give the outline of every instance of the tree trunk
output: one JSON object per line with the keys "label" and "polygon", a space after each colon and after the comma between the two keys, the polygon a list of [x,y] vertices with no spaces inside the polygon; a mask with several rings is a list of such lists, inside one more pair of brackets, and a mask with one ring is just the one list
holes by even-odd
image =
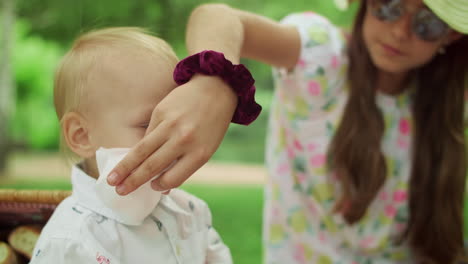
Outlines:
{"label": "tree trunk", "polygon": [[7,157],[11,149],[10,144],[8,129],[9,120],[15,106],[14,93],[15,92],[13,79],[11,57],[14,35],[14,31],[15,9],[14,11],[15,0],[0,0],[0,6],[2,22],[1,27],[0,34],[0,173],[5,169]]}

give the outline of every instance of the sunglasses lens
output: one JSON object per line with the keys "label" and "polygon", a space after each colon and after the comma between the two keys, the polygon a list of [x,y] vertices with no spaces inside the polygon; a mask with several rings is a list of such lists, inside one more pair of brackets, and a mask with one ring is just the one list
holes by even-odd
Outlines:
{"label": "sunglasses lens", "polygon": [[413,19],[413,30],[417,36],[423,40],[428,41],[434,41],[439,39],[446,34],[447,30],[448,30],[448,26],[433,13],[427,9],[423,9],[417,13]]}
{"label": "sunglasses lens", "polygon": [[401,17],[403,13],[402,3],[402,0],[375,0],[372,4],[372,12],[379,20],[386,21],[394,21]]}

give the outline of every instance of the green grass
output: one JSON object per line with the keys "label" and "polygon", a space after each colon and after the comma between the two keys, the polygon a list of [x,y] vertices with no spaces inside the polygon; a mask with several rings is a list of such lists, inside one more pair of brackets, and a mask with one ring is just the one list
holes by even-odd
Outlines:
{"label": "green grass", "polygon": [[[262,186],[252,186],[212,185],[204,185],[186,184],[182,188],[207,202],[212,212],[214,226],[230,249],[234,259],[234,263],[251,264],[256,264],[261,263],[262,250],[261,247],[261,220],[263,196],[262,190]],[[1,185],[0,188],[30,189],[67,190],[71,189],[70,181],[64,180],[16,180],[13,182],[6,182]]]}
{"label": "green grass", "polygon": [[206,201],[209,205],[213,215],[213,224],[231,250],[234,259],[234,263],[251,264],[256,264],[261,263],[261,243],[262,205],[263,199],[262,187],[258,186],[196,185],[186,185],[182,188]]}

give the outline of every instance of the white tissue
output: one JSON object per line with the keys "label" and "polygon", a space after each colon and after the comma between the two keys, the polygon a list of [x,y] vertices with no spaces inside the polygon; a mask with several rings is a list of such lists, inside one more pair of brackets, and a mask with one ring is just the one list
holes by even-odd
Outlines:
{"label": "white tissue", "polygon": [[[151,180],[141,186],[136,190],[125,196],[121,196],[116,193],[114,186],[110,186],[107,182],[107,177],[110,172],[126,155],[130,149],[126,148],[114,148],[110,149],[100,148],[96,152],[96,159],[99,173],[99,177],[96,183],[95,190],[97,195],[107,207],[109,207],[124,223],[132,225],[138,225],[152,212],[158,203],[161,197],[161,192],[154,191],[151,187]],[[160,175],[153,177],[156,178]]]}

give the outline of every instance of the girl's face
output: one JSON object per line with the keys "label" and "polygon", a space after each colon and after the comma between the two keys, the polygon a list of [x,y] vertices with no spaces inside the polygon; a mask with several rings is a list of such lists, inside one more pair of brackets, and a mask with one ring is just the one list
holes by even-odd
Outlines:
{"label": "girl's face", "polygon": [[[363,26],[363,35],[364,41],[373,62],[379,70],[391,73],[406,73],[413,69],[420,67],[427,63],[435,56],[443,56],[443,54],[439,54],[439,50],[462,35],[451,30],[435,16],[424,4],[421,0],[367,0],[367,11],[365,15]],[[423,28],[426,24],[435,34],[428,34],[427,28]],[[423,24],[413,24],[417,21],[422,21]],[[423,33],[417,35],[416,29]],[[428,38],[436,34],[437,37]]]}

